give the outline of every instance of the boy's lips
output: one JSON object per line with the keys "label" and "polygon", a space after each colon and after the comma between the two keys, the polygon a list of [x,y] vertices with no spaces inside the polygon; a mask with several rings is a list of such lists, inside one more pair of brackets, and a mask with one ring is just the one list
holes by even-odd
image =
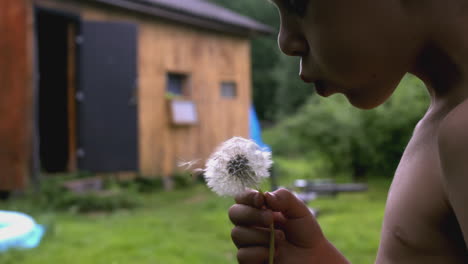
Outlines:
{"label": "boy's lips", "polygon": [[315,80],[306,76],[302,74],[300,76],[302,80],[306,83],[314,83],[315,87],[316,90],[318,94],[324,97],[327,97],[333,94],[334,92],[328,84],[328,83],[322,80]]}
{"label": "boy's lips", "polygon": [[331,95],[333,93],[330,88],[325,81],[319,80],[318,80],[314,82],[315,86],[315,88],[317,92],[320,96],[327,97]]}
{"label": "boy's lips", "polygon": [[314,80],[308,77],[303,74],[301,74],[300,77],[305,83],[313,83],[314,81]]}

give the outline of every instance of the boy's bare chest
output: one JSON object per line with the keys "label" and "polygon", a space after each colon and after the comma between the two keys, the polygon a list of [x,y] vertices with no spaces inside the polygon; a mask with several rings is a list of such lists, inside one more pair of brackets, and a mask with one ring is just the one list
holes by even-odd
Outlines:
{"label": "boy's bare chest", "polygon": [[[434,140],[428,140],[415,136],[406,149],[396,173],[388,196],[382,234],[381,248],[379,250],[379,258],[391,260],[387,263],[466,263],[466,259],[459,259],[460,252],[465,252],[465,248],[460,230],[447,200],[442,178],[437,145]],[[435,258],[439,260],[434,262]]]}

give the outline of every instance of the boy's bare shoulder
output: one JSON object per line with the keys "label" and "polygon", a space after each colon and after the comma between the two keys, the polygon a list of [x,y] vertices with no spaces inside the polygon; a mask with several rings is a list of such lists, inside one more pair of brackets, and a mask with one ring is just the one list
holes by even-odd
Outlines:
{"label": "boy's bare shoulder", "polygon": [[463,178],[465,185],[463,187],[468,187],[468,114],[468,98],[452,110],[443,120],[439,127],[438,136],[438,142],[440,159],[442,167],[443,174],[445,181],[453,181],[454,177]]}
{"label": "boy's bare shoulder", "polygon": [[443,180],[449,202],[455,214],[463,233],[465,243],[468,242],[468,207],[466,207],[466,202],[468,198],[468,192],[466,191],[468,187],[468,100],[465,100],[451,111],[442,122],[439,128],[438,140],[440,161],[442,168]]}
{"label": "boy's bare shoulder", "polygon": [[442,152],[441,154],[452,156],[451,154],[468,154],[468,110],[468,98],[452,110],[444,119],[441,124],[439,128],[438,141],[439,139],[439,147]]}

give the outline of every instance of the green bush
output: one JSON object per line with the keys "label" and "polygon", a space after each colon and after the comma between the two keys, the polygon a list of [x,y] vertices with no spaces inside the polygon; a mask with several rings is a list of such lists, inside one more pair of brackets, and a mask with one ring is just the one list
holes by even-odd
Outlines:
{"label": "green bush", "polygon": [[171,176],[174,182],[174,186],[179,189],[184,188],[191,186],[196,183],[197,183],[192,177],[190,173],[186,172],[182,172],[178,171],[179,172],[174,172],[172,176]]}
{"label": "green bush", "polygon": [[73,193],[63,187],[65,181],[83,178],[79,176],[70,174],[43,178],[41,183],[41,187],[38,193],[30,193],[24,198],[33,200],[37,207],[48,210],[67,210],[75,212],[106,211],[113,211],[119,209],[128,209],[136,207],[140,204],[140,198],[137,193],[130,189],[125,189],[110,181],[105,181],[105,189],[98,192],[92,191],[84,193]]}
{"label": "green bush", "polygon": [[150,193],[158,191],[161,191],[164,187],[163,181],[161,177],[151,178],[153,177],[138,177],[133,180],[129,181],[121,182],[119,184],[122,188],[140,193]]}
{"label": "green bush", "polygon": [[310,159],[317,159],[326,160],[331,174],[343,173],[358,177],[369,175],[375,175],[392,176],[407,143],[417,122],[423,115],[429,103],[429,98],[422,82],[413,76],[407,75],[389,101],[374,110],[360,110],[353,107],[349,104],[344,96],[339,95],[326,99],[312,96],[307,104],[296,114],[283,120],[275,127],[265,132],[265,141],[272,146],[274,154],[287,157],[301,156]]}
{"label": "green bush", "polygon": [[135,194],[127,191],[111,190],[113,191],[99,192],[92,192],[81,194],[77,194],[69,192],[65,193],[60,199],[58,199],[55,205],[56,209],[67,210],[75,212],[92,212],[96,211],[101,212],[109,212],[121,209],[131,209],[136,207],[140,204],[139,197]]}

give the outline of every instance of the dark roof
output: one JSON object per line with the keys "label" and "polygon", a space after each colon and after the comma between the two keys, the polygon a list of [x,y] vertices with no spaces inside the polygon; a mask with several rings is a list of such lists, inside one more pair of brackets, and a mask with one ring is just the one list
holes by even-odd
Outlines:
{"label": "dark roof", "polygon": [[202,0],[94,0],[94,1],[127,9],[169,20],[200,27],[220,31],[244,35],[261,34],[274,34],[273,29],[252,19],[229,10],[209,2]]}

